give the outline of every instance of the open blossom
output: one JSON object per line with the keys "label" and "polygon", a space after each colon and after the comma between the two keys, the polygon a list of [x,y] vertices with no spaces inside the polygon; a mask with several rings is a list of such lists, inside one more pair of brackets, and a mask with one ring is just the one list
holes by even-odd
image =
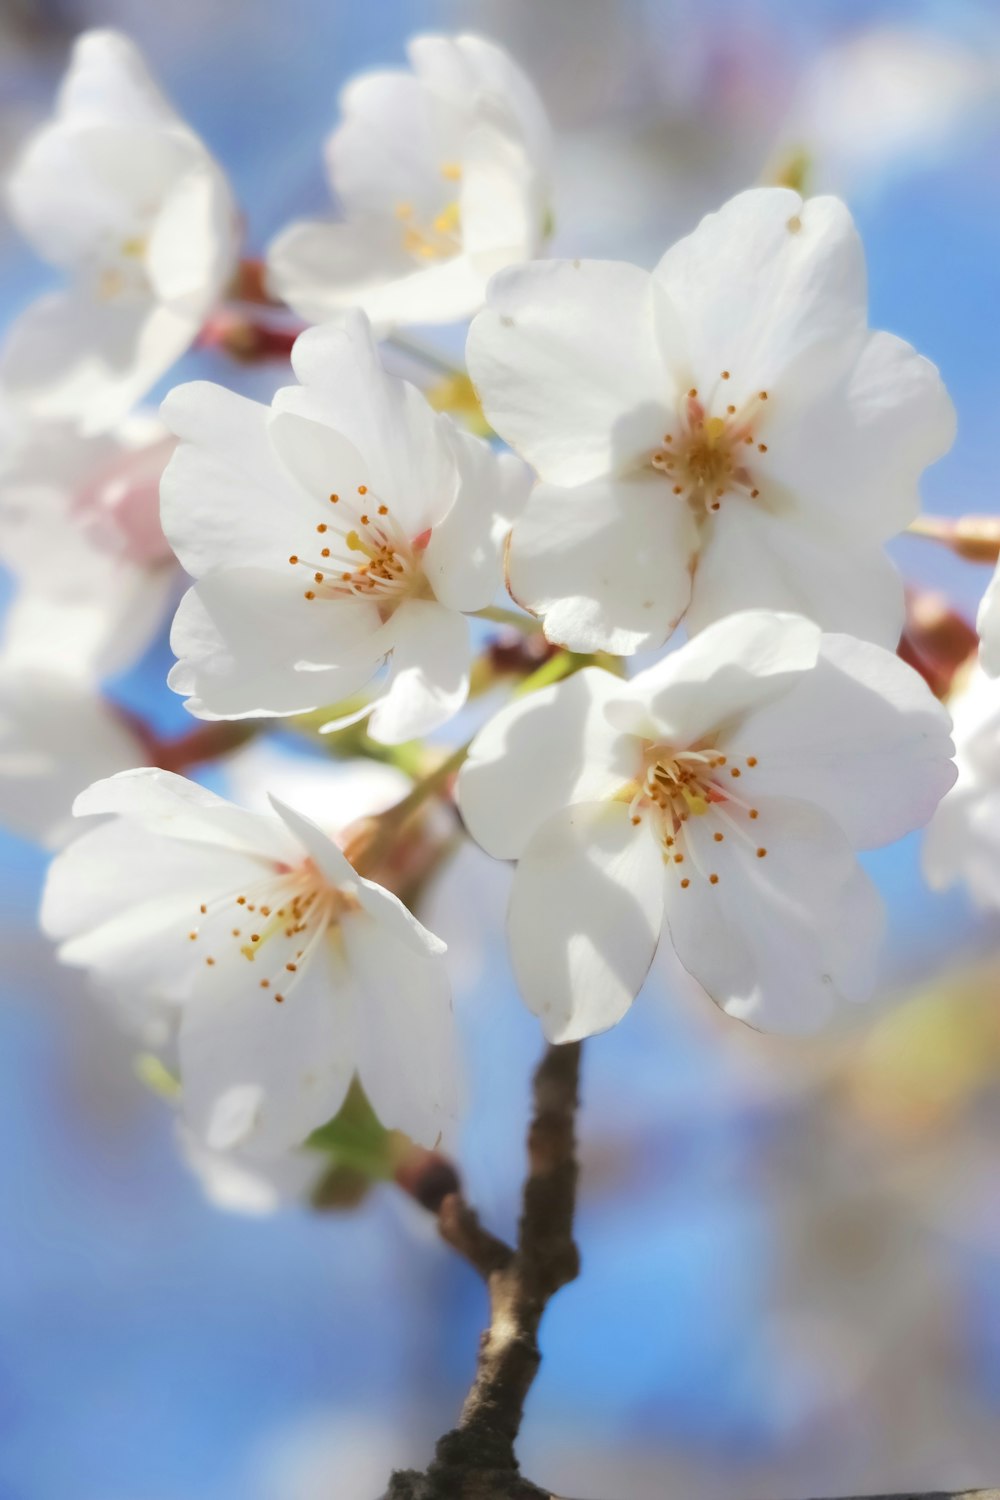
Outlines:
{"label": "open blossom", "polygon": [[73,828],[72,809],[75,796],[94,780],[134,766],[144,758],[146,751],[124,721],[98,694],[74,677],[58,671],[56,661],[46,670],[17,668],[4,661],[0,669],[0,826],[52,848],[64,842]]}
{"label": "open blossom", "polygon": [[459,779],[460,809],[473,836],[496,858],[517,859],[509,915],[510,952],[523,995],[552,1041],[568,1041],[605,1029],[621,1018],[643,982],[664,924],[681,962],[726,1011],[758,1026],[803,1031],[823,1023],[840,999],[864,999],[871,990],[882,917],[879,899],[853,851],[889,842],[925,822],[954,778],[947,716],[916,673],[880,647],[845,636],[824,634],[802,617],[753,610],[728,617],[627,683],[594,668],[507,706],[478,734]]}
{"label": "open blossom", "polygon": [[382,71],[363,75],[347,86],[342,97],[343,122],[327,144],[327,163],[331,186],[344,209],[345,223],[299,222],[285,230],[269,249],[268,266],[272,290],[308,320],[318,322],[344,307],[361,306],[378,325],[463,319],[482,305],[488,279],[496,270],[539,254],[548,221],[550,133],[544,110],[532,85],[502,48],[477,36],[422,36],[408,43],[411,71]]}
{"label": "open blossom", "polygon": [[943,800],[926,832],[922,860],[925,877],[933,889],[944,889],[960,881],[966,885],[978,907],[1000,909],[1000,683],[975,666],[947,702],[953,719],[958,775],[956,783]]}
{"label": "open blossom", "polygon": [[24,668],[37,667],[90,678],[111,674],[135,661],[146,649],[179,593],[180,570],[159,523],[159,481],[175,441],[156,417],[139,412],[117,425],[113,432],[86,437],[63,423],[14,431],[0,467],[0,558],[16,579],[16,594],[5,618],[3,636],[4,660]]}
{"label": "open blossom", "polygon": [[7,198],[13,219],[41,256],[67,273],[69,287],[42,297],[13,323],[0,366],[0,384],[5,398],[35,418],[78,422],[86,432],[102,431],[122,416],[191,344],[231,274],[237,250],[237,215],[227,182],[207,150],[159,92],[131,41],[113,31],[94,31],[79,38],[57,100],[55,115],[29,142],[11,174]]}
{"label": "open blossom", "polygon": [[292,361],[301,385],[277,392],[271,409],[204,382],[180,387],[164,403],[164,418],[182,440],[162,479],[163,527],[183,566],[198,582],[181,603],[171,640],[179,661],[168,680],[199,718],[289,714],[335,704],[368,685],[388,659],[388,672],[375,688],[370,733],[386,743],[424,734],[447,720],[466,700],[471,649],[467,613],[487,607],[500,584],[500,540],[527,494],[528,472],[513,455],[499,455],[431,408],[415,388],[383,371],[365,316],[352,312],[342,322],[309,330],[296,341]]}
{"label": "open blossom", "polygon": [[169,772],[142,769],[98,782],[76,799],[76,814],[109,814],[108,821],[87,831],[57,857],[50,870],[42,905],[43,929],[61,941],[60,958],[89,970],[98,987],[127,1001],[136,1012],[174,1007],[178,1014],[177,1043],[185,1120],[208,1151],[239,1149],[259,1159],[275,1159],[337,1113],[355,1071],[382,1122],[432,1145],[453,1114],[454,1064],[449,989],[440,944],[389,891],[362,877],[328,836],[300,814],[275,800],[273,815],[248,812]]}
{"label": "open blossom", "polygon": [[467,359],[487,417],[502,437],[534,465],[541,480],[512,532],[507,582],[517,600],[544,620],[547,637],[574,649],[627,653],[663,643],[682,615],[691,633],[734,610],[761,607],[799,611],[822,625],[895,647],[903,617],[901,583],[881,548],[918,510],[918,477],[953,441],[954,411],[935,368],[894,335],[867,329],[865,270],[861,245],[846,206],[832,198],[803,199],[775,187],[741,193],[666,253],[653,273],[615,262],[541,262],[500,273],[470,331]]}

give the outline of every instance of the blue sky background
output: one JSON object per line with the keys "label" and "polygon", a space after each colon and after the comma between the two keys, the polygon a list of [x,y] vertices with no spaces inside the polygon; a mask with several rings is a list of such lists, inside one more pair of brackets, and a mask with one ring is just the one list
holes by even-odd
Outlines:
{"label": "blue sky background", "polygon": [[[533,1474],[566,1494],[615,1496],[801,1494],[997,1481],[1000,1463],[1000,1235],[994,1074],[928,1127],[894,1074],[876,1086],[887,1119],[858,1106],[867,1036],[822,1045],[774,1044],[718,1020],[662,970],[620,1028],[588,1049],[581,1219],[584,1277],[554,1303],[544,1327],[545,1364],[530,1403],[523,1450]],[[45,859],[27,844],[3,836],[0,935],[6,953],[0,1011],[0,1500],[372,1500],[391,1461],[420,1461],[452,1418],[469,1376],[483,1311],[481,1291],[408,1207],[382,1191],[352,1216],[243,1219],[209,1208],[177,1155],[165,1109],[132,1081],[126,1053],[73,977],[56,972],[33,925]],[[327,208],[319,153],[342,83],[360,67],[400,62],[405,37],[421,29],[471,26],[510,42],[537,79],[568,141],[560,249],[610,254],[647,259],[731,191],[752,182],[782,138],[783,111],[819,54],[869,29],[891,27],[997,64],[1000,11],[983,3],[609,3],[353,4],[316,1],[178,4],[169,9],[131,3],[29,7],[51,22],[120,24],[138,38],[166,87],[230,172],[246,212],[251,251],[294,215]],[[916,152],[871,157],[837,183],[854,207],[869,253],[872,323],[903,334],[940,365],[960,412],[960,439],[924,486],[930,511],[996,510],[1000,373],[1000,118],[995,87],[962,121]],[[462,1152],[471,1191],[498,1228],[513,1222],[535,1028],[517,1002],[497,929],[504,877],[479,865],[438,892],[428,916],[457,947],[472,922],[485,926],[483,972],[459,981],[458,1006],[475,1101]],[[887,986],[925,979],[966,949],[989,950],[996,932],[973,919],[961,896],[933,897],[919,879],[919,838],[871,859],[890,908]],[[45,108],[66,56],[67,32],[15,26],[0,6],[0,147],[6,154]],[[898,548],[906,574],[974,610],[985,576],[912,540]],[[183,726],[184,710],[162,685],[170,655],[164,643],[116,690],[166,728]],[[644,221],[606,214],[601,180],[581,168],[610,150],[643,179]],[[0,319],[17,309],[48,276],[7,231],[0,239]],[[949,1026],[1000,1048],[979,1003],[956,1005]],[[922,1081],[920,1041],[901,1024],[899,1050]],[[662,196],[645,188],[662,157]],[[176,372],[214,369],[203,355]]]}

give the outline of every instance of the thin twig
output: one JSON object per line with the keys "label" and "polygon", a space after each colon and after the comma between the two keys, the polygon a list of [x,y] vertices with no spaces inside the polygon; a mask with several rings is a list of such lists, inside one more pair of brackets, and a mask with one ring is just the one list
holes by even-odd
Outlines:
{"label": "thin twig", "polygon": [[541,1361],[537,1334],[549,1299],[579,1273],[579,1259],[573,1236],[577,1178],[575,1123],[578,1100],[581,1043],[547,1049],[534,1077],[533,1115],[528,1135],[528,1164],[516,1248],[486,1230],[459,1190],[444,1197],[438,1211],[439,1233],[482,1276],[489,1293],[489,1324],[481,1338],[476,1373],[456,1428],[439,1439],[434,1462],[426,1474],[394,1474],[388,1500],[533,1500],[547,1494],[520,1477],[515,1449],[525,1402]]}

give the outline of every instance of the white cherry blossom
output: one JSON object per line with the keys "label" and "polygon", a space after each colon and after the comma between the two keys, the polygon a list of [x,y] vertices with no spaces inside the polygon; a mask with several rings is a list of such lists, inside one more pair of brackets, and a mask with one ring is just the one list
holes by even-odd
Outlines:
{"label": "white cherry blossom", "polygon": [[1000,909],[1000,683],[976,665],[960,680],[948,702],[953,721],[958,777],[928,827],[923,846],[923,872],[932,889],[942,890],[962,881],[980,908]]}
{"label": "white cherry blossom", "polygon": [[796,610],[832,630],[842,630],[895,647],[902,621],[902,585],[881,546],[914,517],[921,473],[952,441],[955,415],[936,369],[896,336],[867,329],[865,267],[861,244],[847,208],[833,197],[804,200],[788,189],[770,188],[741,193],[665,254],[652,274],[621,262],[544,261],[500,273],[470,331],[467,360],[488,420],[536,468],[541,480],[511,535],[507,577],[514,598],[543,619],[549,639],[574,649],[626,653],[661,644],[683,616],[691,633],[734,610],[756,607]]}
{"label": "white cherry blossom", "polygon": [[16,591],[3,623],[3,660],[26,670],[33,667],[91,679],[113,673],[133,663],[150,643],[180,593],[181,572],[159,523],[159,481],[175,440],[154,416],[137,412],[108,433],[86,437],[62,423],[14,431],[0,468],[0,559],[15,577]]}
{"label": "white cherry blossom", "polygon": [[802,617],[750,610],[709,626],[698,637],[627,683],[595,668],[508,705],[477,735],[459,779],[460,809],[473,836],[496,858],[517,860],[508,923],[512,960],[525,999],[552,1042],[570,1041],[607,1028],[620,1019],[641,987],[664,926],[682,963],[726,1012],[768,1029],[806,1031],[824,1022],[840,1000],[864,999],[871,990],[882,917],[879,897],[855,859],[855,850],[883,844],[924,823],[954,779],[947,716],[918,675],[878,645],[826,634]]}
{"label": "white cherry blossom", "polygon": [[343,121],[326,146],[330,184],[344,211],[344,223],[297,222],[284,231],[269,249],[268,266],[272,290],[309,321],[318,322],[345,307],[361,307],[379,325],[444,322],[464,318],[482,305],[488,279],[495,271],[538,254],[546,236],[549,213],[550,132],[543,107],[531,83],[502,48],[478,36],[418,36],[407,45],[411,71],[381,71],[362,75],[348,85],[341,98]]}
{"label": "white cherry blossom", "polygon": [[181,603],[171,639],[178,661],[169,682],[199,718],[289,714],[332,705],[367,686],[388,659],[388,672],[374,690],[370,733],[382,742],[397,742],[426,733],[446,721],[466,701],[471,645],[466,615],[490,604],[501,582],[500,539],[524,500],[530,477],[513,455],[499,455],[431,408],[415,388],[383,371],[365,315],[351,312],[342,322],[309,330],[296,341],[292,361],[301,385],[277,392],[272,409],[207,383],[181,386],[164,403],[164,418],[182,440],[164,475],[161,492],[163,527],[183,566],[198,582]]}
{"label": "white cherry blossom", "polygon": [[52,849],[65,841],[73,829],[72,807],[75,796],[93,781],[139,764],[146,756],[145,749],[120,715],[94,691],[74,677],[53,670],[23,669],[0,662],[0,826]]}
{"label": "white cherry blossom", "polygon": [[339,848],[309,820],[275,800],[273,814],[247,812],[179,776],[144,768],[98,782],[76,799],[77,815],[106,814],[108,821],[86,831],[54,860],[41,906],[43,929],[61,942],[60,958],[88,970],[100,991],[129,1004],[138,1015],[174,1006],[184,1119],[208,1151],[242,1150],[247,1159],[272,1160],[300,1143],[338,1111],[355,1072],[382,1122],[432,1146],[454,1112],[455,1068],[450,1000],[441,944],[388,891],[359,875]]}
{"label": "white cherry blossom", "polygon": [[28,142],[9,179],[8,202],[14,221],[41,256],[66,273],[70,285],[37,300],[12,324],[0,366],[0,386],[6,399],[35,418],[78,422],[87,433],[104,430],[125,414],[191,344],[231,275],[237,251],[237,212],[226,180],[206,148],[162,96],[132,42],[114,31],[92,31],[78,39],[50,121]]}

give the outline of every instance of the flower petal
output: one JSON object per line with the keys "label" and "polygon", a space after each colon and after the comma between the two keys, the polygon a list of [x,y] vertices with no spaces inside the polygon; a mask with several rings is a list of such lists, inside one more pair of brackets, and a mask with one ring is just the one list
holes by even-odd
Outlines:
{"label": "flower petal", "polygon": [[495,452],[488,443],[454,426],[451,434],[459,469],[459,489],[450,511],[433,529],[423,557],[424,570],[438,600],[450,609],[471,612],[485,607],[492,602],[502,581],[501,551],[511,525],[524,506],[531,484],[530,470],[513,454]]}
{"label": "flower petal", "polygon": [[544,620],[546,638],[580,653],[603,650],[622,655],[662,644],[685,611],[690,595],[690,570],[698,541],[690,510],[667,493],[659,476],[600,479],[567,490],[544,484],[537,486],[512,530],[507,562],[509,588],[517,601]]}
{"label": "flower petal", "polygon": [[1000,564],[998,564],[981,600],[977,616],[977,630],[980,637],[979,660],[984,671],[991,677],[1000,677]]}
{"label": "flower petal", "polygon": [[76,816],[119,814],[137,822],[143,829],[171,838],[236,850],[266,860],[285,861],[296,849],[276,819],[239,807],[185,777],[159,769],[144,767],[124,771],[92,784],[76,798],[73,810]]}
{"label": "flower petal", "polygon": [[377,610],[368,602],[347,599],[307,600],[293,580],[262,569],[238,568],[204,577],[183,597],[172,625],[171,646],[178,659],[167,680],[172,690],[184,696],[187,709],[200,718],[242,718],[261,714],[288,715],[334,704],[363,688],[377,670],[390,642],[382,641]]}
{"label": "flower petal", "polygon": [[824,635],[816,668],[800,677],[783,697],[762,705],[737,724],[719,744],[736,757],[754,756],[757,765],[745,773],[747,793],[798,798],[823,808],[840,826],[856,849],[883,845],[926,823],[956,776],[948,715],[919,675],[889,651],[846,635]]}
{"label": "flower petal", "polygon": [[75,422],[86,435],[106,430],[124,415],[189,346],[200,326],[201,316],[151,302],[97,301],[84,290],[76,288],[43,296],[21,313],[8,328],[0,372],[0,385],[4,398],[16,409],[38,420]]}
{"label": "flower petal", "polygon": [[270,408],[209,382],[194,382],[175,387],[161,406],[162,419],[181,440],[161,480],[161,518],[165,534],[186,571],[196,579],[212,569],[267,566],[288,569],[288,556],[314,539],[316,525],[327,519],[328,501],[323,505],[305,495],[274,449],[269,432]]}
{"label": "flower petal", "polygon": [[653,274],[679,313],[693,363],[701,381],[716,381],[723,370],[731,372],[730,399],[738,405],[754,396],[759,387],[791,388],[797,380],[807,380],[813,390],[848,361],[863,337],[866,317],[866,277],[861,242],[845,204],[829,196],[805,200],[787,188],[756,188],[736,195],[717,212],[706,216],[694,232],[667,251]]}
{"label": "flower petal", "polygon": [[822,637],[817,626],[800,616],[760,610],[734,614],[715,623],[624,685],[621,697],[607,706],[608,720],[620,730],[652,739],[662,738],[680,747],[690,745],[749,711],[786,693],[802,674],[809,673],[816,663]]}
{"label": "flower petal", "polygon": [[500,710],[475,737],[458,778],[458,800],[466,827],[483,848],[497,859],[517,859],[540,824],[556,811],[567,806],[613,796],[640,772],[639,752],[633,742],[609,724],[605,707],[622,696],[625,684],[608,672],[590,667],[561,682],[516,699]]}
{"label": "flower petal", "polygon": [[767,417],[768,456],[760,483],[766,500],[770,481],[794,496],[803,518],[833,535],[881,543],[905,527],[919,511],[919,481],[923,470],[951,448],[956,429],[956,414],[937,368],[904,341],[886,332],[871,333],[858,357],[834,388],[817,400],[807,388],[792,382],[769,403]]}
{"label": "flower petal", "polygon": [[468,693],[471,648],[468,623],[464,617],[431,600],[411,600],[400,606],[391,619],[392,647],[389,682],[369,720],[368,733],[380,743],[395,744],[424,735],[446,723],[465,703]]}
{"label": "flower petal", "polygon": [[397,929],[366,914],[344,918],[342,929],[345,952],[363,994],[358,1041],[358,1076],[380,1120],[426,1146],[437,1146],[443,1133],[451,1133],[458,1110],[458,1063],[448,975],[440,956],[417,955],[411,943],[398,941]]}
{"label": "flower petal", "polygon": [[373,496],[389,505],[392,516],[413,536],[437,522],[449,509],[457,487],[457,468],[447,433],[449,420],[433,411],[419,390],[383,369],[369,322],[362,312],[348,312],[338,321],[307,330],[295,342],[291,361],[301,386],[284,388],[275,394],[274,409],[325,424],[346,439],[361,454],[368,471],[365,480]]}
{"label": "flower petal", "polygon": [[274,988],[261,989],[254,964],[249,964],[235,947],[220,955],[215,966],[204,970],[184,1013],[179,1038],[184,1111],[190,1125],[212,1150],[240,1146],[261,1159],[272,1158],[301,1142],[338,1112],[355,1069],[358,996],[355,981],[327,935],[285,987],[283,1002],[276,1003]]}
{"label": "flower petal", "polygon": [[815,620],[823,630],[845,630],[894,649],[898,641],[904,618],[902,582],[894,566],[877,545],[863,539],[857,546],[844,543],[785,514],[772,514],[749,503],[736,501],[723,506],[699,557],[686,624],[691,634],[734,611],[758,608],[793,611]]}
{"label": "flower petal", "polygon": [[540,826],[521,856],[514,878],[508,920],[512,963],[526,1004],[539,1018],[548,1041],[559,1043],[577,1040],[613,1026],[626,1012],[644,980],[657,945],[662,924],[664,879],[661,849],[645,827],[634,827],[625,803],[582,803],[555,813]]}
{"label": "flower petal", "polygon": [[759,858],[753,842],[728,833],[721,844],[712,839],[712,819],[692,818],[684,825],[688,859],[681,865],[670,865],[666,886],[666,919],[680,961],[724,1010],[757,1027],[784,1032],[811,1032],[829,1020],[839,1001],[866,999],[873,987],[884,919],[879,895],[859,866],[841,829],[824,811],[784,798],[760,799],[754,837],[767,852]]}
{"label": "flower petal", "polygon": [[467,348],[468,366],[491,426],[551,484],[572,485],[629,470],[660,443],[674,388],[659,353],[654,286],[650,274],[626,263],[590,261],[541,261],[500,273],[490,284],[487,305],[471,324]]}

